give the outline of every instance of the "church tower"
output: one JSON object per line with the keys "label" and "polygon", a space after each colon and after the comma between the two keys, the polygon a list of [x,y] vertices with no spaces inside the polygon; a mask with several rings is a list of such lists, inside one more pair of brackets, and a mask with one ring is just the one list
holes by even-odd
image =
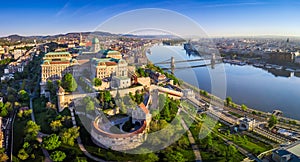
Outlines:
{"label": "church tower", "polygon": [[57,92],[58,102],[58,109],[60,113],[64,108],[65,102],[64,96],[65,90],[60,86]]}
{"label": "church tower", "polygon": [[92,39],[92,52],[96,52],[95,53],[100,51],[100,46],[99,39],[95,37]]}

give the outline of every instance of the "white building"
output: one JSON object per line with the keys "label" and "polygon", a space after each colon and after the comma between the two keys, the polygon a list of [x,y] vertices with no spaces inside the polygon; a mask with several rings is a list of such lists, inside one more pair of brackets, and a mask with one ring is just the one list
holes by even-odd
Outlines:
{"label": "white building", "polygon": [[14,59],[17,59],[23,55],[23,53],[27,52],[25,50],[17,49],[13,51]]}
{"label": "white building", "polygon": [[190,89],[184,89],[183,92],[183,97],[188,98],[194,98],[195,96],[194,91]]}
{"label": "white building", "polygon": [[255,119],[251,119],[246,117],[241,117],[243,118],[239,118],[237,122],[238,126],[239,124],[239,129],[243,131],[246,130],[254,130],[252,129],[256,126],[256,122]]}
{"label": "white building", "polygon": [[113,76],[111,82],[111,88],[115,89],[120,88],[120,89],[125,88],[127,88],[131,86],[131,79],[127,77],[121,76]]}

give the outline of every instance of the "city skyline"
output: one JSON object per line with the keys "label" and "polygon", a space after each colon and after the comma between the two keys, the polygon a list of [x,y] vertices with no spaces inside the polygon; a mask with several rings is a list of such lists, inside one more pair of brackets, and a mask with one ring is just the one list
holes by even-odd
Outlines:
{"label": "city skyline", "polygon": [[[25,36],[38,35],[52,35],[73,32],[77,32],[94,31],[99,25],[112,17],[128,11],[146,8],[156,8],[173,11],[183,15],[191,19],[201,26],[208,36],[259,36],[263,35],[282,36],[300,36],[300,31],[296,29],[300,24],[297,20],[297,17],[300,13],[297,9],[300,3],[293,1],[251,1],[247,2],[231,1],[190,1],[186,2],[178,1],[150,1],[142,2],[136,1],[128,2],[124,1],[114,4],[110,2],[100,1],[92,1],[84,2],[75,0],[43,2],[34,0],[30,4],[22,1],[8,1],[3,2],[0,8],[0,17],[3,23],[1,27],[0,36],[2,37],[14,34]],[[126,30],[119,29],[118,33],[126,33]],[[135,22],[131,20],[127,20],[128,25]],[[116,33],[108,30],[107,32]]]}

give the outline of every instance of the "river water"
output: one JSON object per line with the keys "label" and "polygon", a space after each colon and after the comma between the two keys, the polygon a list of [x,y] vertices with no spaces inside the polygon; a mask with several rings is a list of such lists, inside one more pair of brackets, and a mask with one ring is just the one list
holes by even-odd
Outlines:
{"label": "river water", "polygon": [[[217,89],[221,89],[224,88],[226,95],[232,97],[233,101],[239,104],[244,104],[251,108],[267,112],[271,112],[275,109],[283,111],[284,116],[296,119],[300,119],[300,77],[295,76],[294,73],[281,70],[270,70],[254,67],[250,65],[241,66],[237,65],[233,65],[225,63],[217,64],[213,67],[209,66],[203,67],[180,69],[175,69],[175,75],[182,80],[209,92],[211,92],[213,87]],[[188,55],[182,46],[168,46],[158,45],[151,48],[151,54],[147,54],[147,57],[154,63],[158,63],[170,59],[172,55],[176,60],[189,60],[198,59],[201,57]],[[196,65],[203,64],[203,61],[196,61],[198,62],[180,63],[176,63],[175,67],[185,67],[191,65]],[[223,90],[220,94],[212,92],[216,95],[224,99]],[[217,80],[225,84],[217,85],[211,80]],[[171,65],[165,64],[157,64],[162,67],[168,67]]]}

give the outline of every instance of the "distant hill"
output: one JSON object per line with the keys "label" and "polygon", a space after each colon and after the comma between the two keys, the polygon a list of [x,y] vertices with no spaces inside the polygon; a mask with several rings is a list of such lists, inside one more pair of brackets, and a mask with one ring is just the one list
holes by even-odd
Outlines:
{"label": "distant hill", "polygon": [[107,32],[96,31],[94,32],[74,32],[63,34],[52,35],[38,36],[21,36],[16,34],[7,36],[5,37],[0,37],[0,39],[4,39],[9,40],[13,42],[15,42],[27,40],[34,40],[32,39],[40,40],[44,40],[55,39],[59,37],[79,37],[80,33],[84,36],[90,35],[101,36],[118,36],[118,34],[114,34]]}
{"label": "distant hill", "polygon": [[178,38],[178,37],[171,35],[143,35],[125,34],[114,34],[107,32],[100,31],[96,31],[94,32],[72,32],[64,34],[51,35],[39,36],[21,36],[16,34],[5,37],[0,37],[0,40],[9,40],[12,42],[25,41],[40,40],[38,41],[45,40],[53,40],[58,38],[59,37],[71,37],[75,38],[80,36],[80,34],[83,36],[91,36],[89,35],[96,36],[115,37],[122,36],[126,37],[139,38],[158,39],[165,38]]}

